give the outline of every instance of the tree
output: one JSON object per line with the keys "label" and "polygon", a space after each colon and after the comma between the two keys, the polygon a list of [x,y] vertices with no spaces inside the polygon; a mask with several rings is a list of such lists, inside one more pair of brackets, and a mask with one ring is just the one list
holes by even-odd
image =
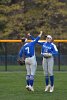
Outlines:
{"label": "tree", "polygon": [[[61,38],[65,39],[67,34],[67,9],[66,2],[60,2],[61,0],[60,1],[56,0],[0,0],[0,34],[1,34],[0,38],[18,38],[16,37],[17,35],[15,34],[20,34],[21,36],[25,34],[24,33],[30,32],[34,34],[35,35],[37,35],[33,33],[37,32],[37,33],[41,30],[43,30],[44,34],[50,34],[54,37],[57,38]],[[14,37],[13,35],[14,33]]]}
{"label": "tree", "polygon": [[11,4],[13,4],[24,1],[25,0],[11,0]]}
{"label": "tree", "polygon": [[[43,30],[45,34],[51,34],[56,38],[62,38],[64,37],[65,39],[67,31],[66,30],[67,26],[66,28],[67,24],[66,25],[67,21],[67,12],[66,3],[60,2],[57,0],[44,0],[46,1],[42,0],[32,0],[30,4],[30,2],[25,5],[27,7],[24,7],[28,9],[27,10],[24,15],[25,17],[25,30],[27,31],[31,31],[36,30],[34,31]],[[34,7],[30,5],[34,4]],[[28,0],[27,1],[28,3]]]}

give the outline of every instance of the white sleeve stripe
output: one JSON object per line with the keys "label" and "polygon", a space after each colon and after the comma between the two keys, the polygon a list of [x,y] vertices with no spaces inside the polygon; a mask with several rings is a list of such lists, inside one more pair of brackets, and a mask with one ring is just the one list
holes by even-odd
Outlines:
{"label": "white sleeve stripe", "polygon": [[58,50],[55,44],[52,43],[52,44],[54,47],[55,51],[59,51]]}
{"label": "white sleeve stripe", "polygon": [[54,45],[55,50],[58,51],[57,47]]}

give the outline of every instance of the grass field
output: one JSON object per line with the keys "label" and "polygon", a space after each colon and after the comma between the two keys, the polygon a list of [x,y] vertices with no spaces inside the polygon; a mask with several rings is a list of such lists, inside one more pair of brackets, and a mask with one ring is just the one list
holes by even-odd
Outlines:
{"label": "grass field", "polygon": [[19,72],[21,71],[17,72],[0,72],[0,100],[67,100],[67,80],[66,75],[67,77],[67,72],[54,72],[55,76],[55,89],[53,93],[48,93],[50,92],[45,93],[44,91],[45,83],[44,78],[43,71],[37,71],[35,77],[34,87],[35,91],[33,93],[29,91],[26,90],[25,87],[26,86],[25,77],[26,72],[24,71]]}
{"label": "grass field", "polygon": [[[7,65],[7,71],[25,71],[25,69],[26,71],[25,66],[13,65]],[[62,65],[64,66],[60,66],[60,70],[63,71],[67,71],[67,66],[65,65],[66,66]],[[5,71],[6,70],[6,66],[4,65],[2,66],[0,66],[0,71]],[[37,68],[38,71],[42,71],[43,70],[42,65],[38,65]],[[54,71],[58,71],[59,70],[59,66],[57,65],[55,66],[54,67]]]}

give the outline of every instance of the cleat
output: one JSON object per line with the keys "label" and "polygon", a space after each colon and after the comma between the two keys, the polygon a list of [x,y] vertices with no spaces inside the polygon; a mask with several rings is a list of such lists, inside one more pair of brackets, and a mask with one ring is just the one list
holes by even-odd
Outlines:
{"label": "cleat", "polygon": [[51,85],[49,85],[45,87],[45,92],[47,92],[49,90],[50,86]]}
{"label": "cleat", "polygon": [[50,88],[50,92],[53,92],[54,90],[54,86],[51,86]]}
{"label": "cleat", "polygon": [[27,84],[26,88],[29,92],[29,86]]}
{"label": "cleat", "polygon": [[33,92],[34,92],[34,90],[33,86],[30,86],[29,84],[29,90]]}

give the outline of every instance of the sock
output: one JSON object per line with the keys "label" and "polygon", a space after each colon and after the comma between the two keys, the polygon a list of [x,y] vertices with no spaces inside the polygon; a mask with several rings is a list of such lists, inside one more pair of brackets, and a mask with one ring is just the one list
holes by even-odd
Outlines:
{"label": "sock", "polygon": [[54,85],[54,75],[50,76],[51,87],[52,86]]}
{"label": "sock", "polygon": [[26,80],[28,87],[30,83],[30,75],[26,75]]}
{"label": "sock", "polygon": [[30,85],[33,86],[34,80],[34,76],[32,75],[30,75]]}
{"label": "sock", "polygon": [[49,76],[45,76],[46,86],[49,84]]}

